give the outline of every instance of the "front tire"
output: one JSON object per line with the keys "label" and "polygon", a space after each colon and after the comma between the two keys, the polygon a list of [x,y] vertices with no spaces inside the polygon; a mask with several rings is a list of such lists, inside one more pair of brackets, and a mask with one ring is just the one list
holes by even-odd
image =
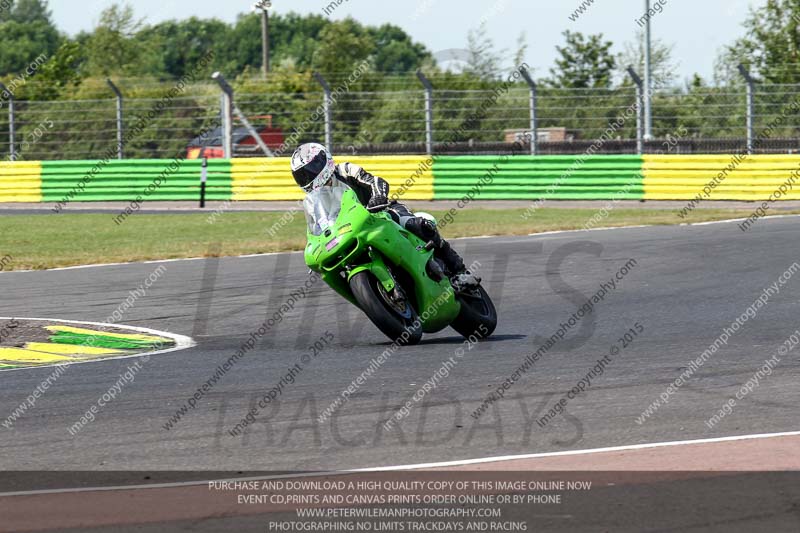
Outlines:
{"label": "front tire", "polygon": [[482,286],[477,287],[455,295],[461,304],[461,310],[458,316],[450,326],[467,339],[474,337],[480,339],[486,339],[493,333],[497,325],[497,313],[494,305],[488,294]]}
{"label": "front tire", "polygon": [[415,311],[407,299],[402,310],[391,304],[388,295],[379,281],[373,274],[367,271],[362,271],[352,277],[349,283],[352,292],[360,307],[375,326],[394,342],[400,345],[415,345],[419,343],[422,337],[422,325]]}

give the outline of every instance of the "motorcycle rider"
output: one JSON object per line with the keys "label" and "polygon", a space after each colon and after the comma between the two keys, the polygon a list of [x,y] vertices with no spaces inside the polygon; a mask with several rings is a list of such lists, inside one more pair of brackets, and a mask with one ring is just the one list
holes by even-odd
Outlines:
{"label": "motorcycle rider", "polygon": [[461,257],[440,234],[434,222],[424,218],[415,216],[405,205],[394,200],[389,200],[389,185],[384,179],[374,176],[359,166],[348,162],[336,164],[332,156],[325,147],[317,143],[307,143],[298,147],[291,158],[291,170],[296,183],[307,193],[331,183],[331,179],[336,179],[350,187],[355,193],[360,203],[372,211],[385,209],[395,222],[426,242],[434,242],[434,256],[443,262],[446,268],[451,274],[451,282],[457,290],[477,286],[480,282],[480,278],[467,270]]}

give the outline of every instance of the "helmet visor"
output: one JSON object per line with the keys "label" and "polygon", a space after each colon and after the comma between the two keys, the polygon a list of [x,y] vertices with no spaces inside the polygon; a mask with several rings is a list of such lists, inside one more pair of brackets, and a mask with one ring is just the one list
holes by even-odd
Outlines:
{"label": "helmet visor", "polygon": [[327,164],[327,156],[324,152],[320,152],[310,161],[301,167],[292,171],[295,180],[304,190],[309,190],[315,185],[314,182],[317,177],[324,171]]}

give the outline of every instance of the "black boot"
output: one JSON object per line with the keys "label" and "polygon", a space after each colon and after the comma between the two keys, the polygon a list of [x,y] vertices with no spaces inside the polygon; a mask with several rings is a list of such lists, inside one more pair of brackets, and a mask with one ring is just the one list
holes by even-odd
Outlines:
{"label": "black boot", "polygon": [[481,278],[467,269],[461,257],[446,240],[441,239],[441,246],[437,249],[439,258],[443,261],[450,272],[450,281],[456,291],[462,291],[468,289],[474,288],[480,285]]}
{"label": "black boot", "polygon": [[405,228],[426,242],[432,242],[434,246],[434,256],[443,262],[446,268],[451,274],[455,274],[464,270],[464,264],[462,259],[459,254],[455,252],[446,240],[443,239],[434,224],[428,220],[420,217],[414,217],[406,221]]}
{"label": "black boot", "polygon": [[440,260],[444,265],[456,290],[480,285],[480,278],[467,270],[461,257],[446,240],[442,238],[435,225],[428,220],[420,217],[414,217],[405,222],[405,228],[427,242],[432,242],[434,246],[434,257]]}
{"label": "black boot", "polygon": [[444,263],[447,270],[454,276],[463,272],[467,269],[466,268],[462,258],[452,247],[448,242],[439,236],[438,243],[435,242],[436,246],[434,253],[434,255]]}

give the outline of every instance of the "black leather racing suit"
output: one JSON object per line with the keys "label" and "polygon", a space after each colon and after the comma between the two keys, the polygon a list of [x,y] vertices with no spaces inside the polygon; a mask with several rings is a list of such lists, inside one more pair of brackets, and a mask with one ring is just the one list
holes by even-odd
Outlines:
{"label": "black leather racing suit", "polygon": [[376,199],[378,205],[385,203],[390,204],[386,210],[393,219],[397,223],[425,241],[433,241],[435,246],[434,255],[443,262],[452,275],[459,274],[465,270],[464,262],[460,256],[440,234],[436,226],[426,219],[414,216],[408,207],[401,203],[394,200],[389,201],[389,184],[383,179],[371,174],[359,166],[351,163],[343,163],[336,166],[335,178],[349,186],[355,193],[359,200],[364,206],[368,206],[371,200]]}

